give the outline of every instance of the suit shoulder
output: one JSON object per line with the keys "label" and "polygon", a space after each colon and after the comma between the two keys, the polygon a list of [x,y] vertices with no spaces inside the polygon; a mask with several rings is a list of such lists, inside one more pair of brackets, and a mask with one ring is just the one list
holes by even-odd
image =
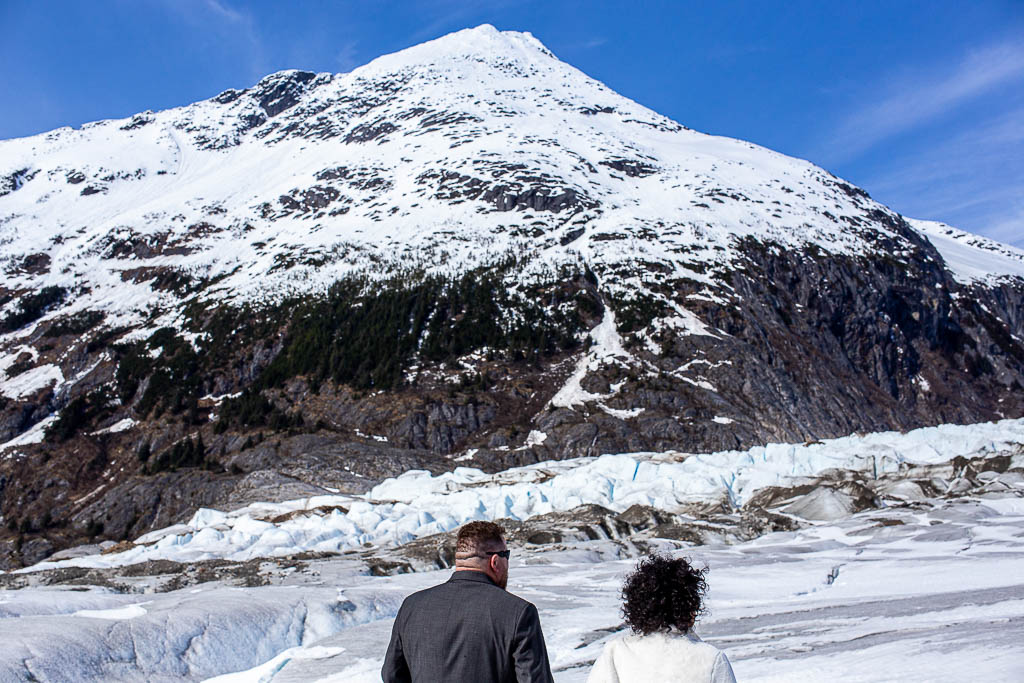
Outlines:
{"label": "suit shoulder", "polygon": [[502,592],[506,595],[510,605],[514,605],[521,609],[536,608],[531,602],[519,596],[504,591]]}
{"label": "suit shoulder", "polygon": [[402,604],[402,608],[413,607],[418,604],[423,602],[430,601],[432,598],[437,597],[444,592],[447,584],[443,583],[420,590],[409,595],[405,598]]}
{"label": "suit shoulder", "polygon": [[499,588],[503,596],[496,601],[504,612],[514,617],[517,621],[530,611],[534,614],[533,619],[536,620],[539,616],[538,610],[534,604],[518,596]]}

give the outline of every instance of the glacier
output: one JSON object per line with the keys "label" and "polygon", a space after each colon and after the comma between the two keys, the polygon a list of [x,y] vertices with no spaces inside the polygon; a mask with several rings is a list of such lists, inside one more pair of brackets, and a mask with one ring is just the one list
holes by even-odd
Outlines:
{"label": "glacier", "polygon": [[[234,681],[376,681],[391,621],[404,595],[445,579],[443,570],[374,577],[345,547],[400,544],[414,536],[452,528],[469,519],[522,516],[596,500],[618,510],[640,500],[671,508],[691,499],[742,502],[758,490],[840,468],[857,468],[879,476],[915,465],[935,465],[966,458],[1009,457],[1005,474],[980,473],[978,479],[1007,482],[978,495],[934,499],[902,498],[897,488],[882,507],[736,543],[688,544],[654,539],[664,551],[682,553],[711,567],[710,614],[698,624],[701,636],[727,651],[741,680],[797,680],[805,674],[847,680],[933,680],[953,672],[983,672],[994,680],[1012,680],[1020,671],[1024,596],[1018,580],[1024,563],[1024,419],[850,437],[813,444],[775,444],[742,452],[703,454],[621,454],[539,464],[489,475],[466,467],[437,476],[415,471],[384,481],[364,496],[321,496],[230,511],[200,510],[188,523],[147,534],[128,550],[43,562],[16,575],[89,567],[129,566],[150,561],[283,556],[326,547],[343,551],[311,565],[273,573],[271,585],[244,587],[213,579],[189,588],[153,592],[141,573],[127,594],[108,587],[40,586],[0,591],[0,679],[34,676],[39,680],[180,679]],[[603,643],[621,628],[617,613],[617,585],[635,557],[611,539],[597,539],[561,548],[515,548],[510,589],[539,605],[558,682],[582,681]],[[884,667],[857,667],[866,658]]]}

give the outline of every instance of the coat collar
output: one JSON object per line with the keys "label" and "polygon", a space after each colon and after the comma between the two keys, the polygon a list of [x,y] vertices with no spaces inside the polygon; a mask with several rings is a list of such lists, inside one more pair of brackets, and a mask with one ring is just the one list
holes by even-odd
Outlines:
{"label": "coat collar", "polygon": [[481,571],[471,570],[458,570],[453,573],[448,582],[461,581],[471,581],[483,583],[488,583],[497,587],[497,585],[487,574]]}

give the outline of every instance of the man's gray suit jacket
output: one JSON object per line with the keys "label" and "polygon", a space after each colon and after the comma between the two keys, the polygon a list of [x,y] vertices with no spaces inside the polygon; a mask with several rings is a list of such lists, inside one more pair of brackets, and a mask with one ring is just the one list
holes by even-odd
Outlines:
{"label": "man's gray suit jacket", "polygon": [[553,681],[537,610],[534,605],[501,589],[484,572],[455,571],[446,583],[410,595],[403,603],[394,622],[391,639],[381,673],[384,683],[492,683],[549,683]]}

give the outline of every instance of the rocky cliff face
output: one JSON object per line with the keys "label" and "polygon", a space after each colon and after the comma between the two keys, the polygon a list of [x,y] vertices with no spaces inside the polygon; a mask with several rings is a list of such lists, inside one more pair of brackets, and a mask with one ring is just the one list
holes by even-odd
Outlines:
{"label": "rocky cliff face", "polygon": [[706,451],[949,422],[970,422],[1024,415],[1024,253],[945,226],[906,220],[820,168],[743,142],[698,134],[619,96],[555,58],[532,37],[480,27],[387,56],[346,75],[283,72],[188,107],[0,142],[0,392],[0,507],[5,525],[2,561],[13,567],[85,538],[125,539],[185,517],[198,507],[359,489],[413,467],[437,471],[464,464],[494,470],[537,460],[632,450]]}

